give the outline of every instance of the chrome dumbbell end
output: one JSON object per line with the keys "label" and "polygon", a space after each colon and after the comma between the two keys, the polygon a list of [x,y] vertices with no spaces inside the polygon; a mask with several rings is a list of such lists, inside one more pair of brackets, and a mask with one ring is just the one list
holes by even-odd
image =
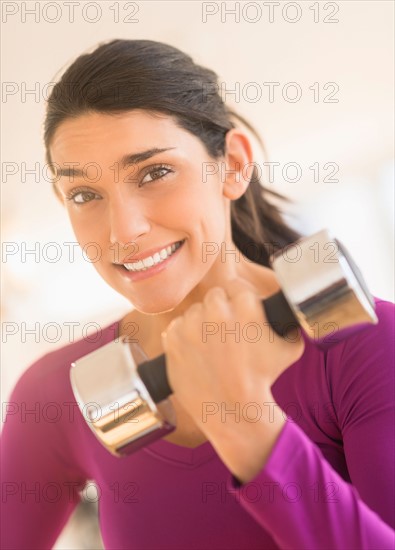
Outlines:
{"label": "chrome dumbbell end", "polygon": [[74,362],[70,371],[71,384],[77,403],[86,422],[100,442],[114,455],[119,457],[130,454],[140,448],[173,431],[176,424],[175,414],[170,402],[164,399],[159,403],[155,403],[139,375],[135,357],[142,356],[142,350],[135,344],[127,343],[122,339],[107,344]]}
{"label": "chrome dumbbell end", "polygon": [[303,238],[288,246],[285,250],[276,252],[269,259],[281,286],[285,302],[292,311],[295,319],[309,338],[322,348],[328,348],[357,332],[379,322],[375,313],[375,304],[360,271],[345,247],[327,228],[307,237]]}

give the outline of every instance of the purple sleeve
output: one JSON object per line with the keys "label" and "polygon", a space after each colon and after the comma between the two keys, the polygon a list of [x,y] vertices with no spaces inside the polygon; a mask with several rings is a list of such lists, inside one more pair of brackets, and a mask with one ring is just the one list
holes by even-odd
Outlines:
{"label": "purple sleeve", "polygon": [[1,513],[1,548],[9,550],[38,549],[42,550],[52,548],[72,512],[80,500],[79,490],[83,488],[84,482],[68,463],[67,458],[61,450],[60,422],[53,421],[56,417],[56,407],[50,405],[50,400],[44,400],[42,377],[39,374],[45,358],[42,358],[28,369],[18,381],[8,401],[3,404],[3,414],[6,410],[1,438],[1,482],[2,490]]}
{"label": "purple sleeve", "polygon": [[[394,346],[394,304],[382,301],[377,304],[378,325],[372,327],[359,336],[355,335],[327,354],[327,378],[339,427],[342,433],[344,452],[351,483],[344,480],[324,457],[321,451],[297,424],[288,419],[264,467],[255,478],[243,485],[232,475],[228,480],[228,488],[239,493],[240,503],[273,538],[282,549],[330,549],[337,550],[354,549],[389,550],[395,548],[394,523]],[[252,485],[250,495],[256,493],[257,485],[271,489],[269,500],[252,499],[247,490]]]}

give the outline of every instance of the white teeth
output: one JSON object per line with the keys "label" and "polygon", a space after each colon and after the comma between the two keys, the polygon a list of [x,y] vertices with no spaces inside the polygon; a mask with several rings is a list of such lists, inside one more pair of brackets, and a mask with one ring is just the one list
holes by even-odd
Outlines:
{"label": "white teeth", "polygon": [[152,267],[154,265],[154,261],[152,257],[151,256],[147,258],[142,260],[144,267]]}
{"label": "white teeth", "polygon": [[133,263],[128,263],[124,264],[125,268],[130,271],[144,271],[149,268],[156,264],[160,263],[166,259],[177,249],[181,246],[180,243],[178,243],[167,247],[167,248],[161,250],[153,255],[146,258]]}
{"label": "white teeth", "polygon": [[155,263],[159,263],[161,261],[161,257],[159,253],[155,253],[153,256],[153,259]]}

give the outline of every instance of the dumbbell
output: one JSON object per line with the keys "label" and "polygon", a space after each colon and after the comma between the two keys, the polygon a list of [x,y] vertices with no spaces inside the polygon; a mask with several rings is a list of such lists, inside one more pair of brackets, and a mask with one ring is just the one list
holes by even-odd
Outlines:
{"label": "dumbbell", "polygon": [[[263,309],[270,327],[280,336],[286,338],[290,330],[298,326],[310,340],[324,351],[363,329],[377,323],[374,300],[367,287],[360,271],[345,248],[327,228],[308,237],[304,237],[271,255],[270,262],[281,288],[279,292],[261,301]],[[176,428],[175,412],[168,398],[172,393],[166,374],[166,356],[162,355],[150,360],[139,345],[120,338],[94,351],[72,363],[70,378],[74,395],[84,418],[100,442],[115,456],[126,456],[168,434]]]}

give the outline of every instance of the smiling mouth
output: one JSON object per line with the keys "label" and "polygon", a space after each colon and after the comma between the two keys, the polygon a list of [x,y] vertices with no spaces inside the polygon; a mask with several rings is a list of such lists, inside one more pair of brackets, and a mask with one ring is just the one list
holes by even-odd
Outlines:
{"label": "smiling mouth", "polygon": [[130,263],[122,264],[122,266],[126,271],[134,273],[144,272],[159,264],[163,263],[169,258],[182,246],[186,239],[182,240],[183,241],[178,241],[154,254],[145,258],[141,260],[135,261]]}

